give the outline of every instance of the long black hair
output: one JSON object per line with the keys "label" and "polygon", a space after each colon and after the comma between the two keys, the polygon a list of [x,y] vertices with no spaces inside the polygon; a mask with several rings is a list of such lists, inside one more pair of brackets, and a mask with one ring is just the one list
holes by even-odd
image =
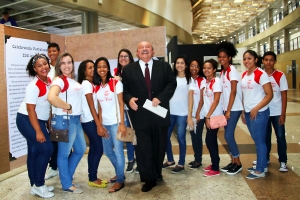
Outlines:
{"label": "long black hair", "polygon": [[124,67],[120,64],[119,59],[119,57],[122,52],[126,52],[128,54],[129,58],[129,63],[135,62],[134,61],[134,60],[131,52],[127,49],[121,49],[118,54],[118,58],[117,73],[114,75],[121,76],[122,68]]}
{"label": "long black hair", "polygon": [[187,66],[188,62],[187,64],[187,59],[185,55],[180,55],[178,56],[177,56],[174,62],[174,66],[173,71],[175,76],[177,77],[178,73],[178,70],[176,68],[176,63],[178,59],[183,59],[186,66],[185,70],[184,71],[187,82],[188,85],[190,82],[190,73],[187,72],[189,71]]}
{"label": "long black hair", "polygon": [[94,67],[94,71],[93,84],[96,85],[100,85],[102,81],[101,77],[100,76],[97,71],[97,66],[100,61],[105,61],[108,68],[108,70],[106,78],[105,83],[108,83],[109,79],[114,77],[111,74],[110,69],[110,65],[108,60],[106,59],[108,58],[102,57],[101,57],[99,58],[95,61]]}
{"label": "long black hair", "polygon": [[86,80],[85,71],[86,71],[86,67],[87,63],[93,63],[94,66],[94,62],[93,61],[88,59],[89,60],[85,60],[80,63],[78,70],[78,81],[80,84],[84,81],[82,80]]}

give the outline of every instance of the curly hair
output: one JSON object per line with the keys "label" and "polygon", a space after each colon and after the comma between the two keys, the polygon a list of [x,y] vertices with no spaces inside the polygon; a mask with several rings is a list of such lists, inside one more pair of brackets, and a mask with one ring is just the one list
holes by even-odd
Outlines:
{"label": "curly hair", "polygon": [[[220,43],[217,46],[217,54],[218,56],[220,52],[223,52],[228,56],[232,58],[234,58],[237,54],[238,52],[234,45],[230,42],[225,41]],[[232,64],[232,59],[229,60],[230,64]]]}
{"label": "curly hair", "polygon": [[50,63],[48,57],[44,54],[40,54],[38,53],[34,55],[29,61],[27,65],[26,70],[29,76],[34,77],[36,74],[35,69],[34,71],[35,64],[38,59],[44,59],[46,60],[49,67],[50,69]]}

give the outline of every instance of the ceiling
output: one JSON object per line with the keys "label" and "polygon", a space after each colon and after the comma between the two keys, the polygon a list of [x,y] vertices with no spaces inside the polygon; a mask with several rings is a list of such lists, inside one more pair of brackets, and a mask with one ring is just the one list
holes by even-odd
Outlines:
{"label": "ceiling", "polygon": [[[67,36],[68,35],[73,35],[82,34],[82,11],[70,9],[39,1],[33,0],[0,0],[0,8],[1,14],[4,9],[8,11],[11,17],[13,17],[17,22],[19,27],[24,28],[36,30],[38,31]],[[135,29],[139,27],[102,17],[98,15],[98,24],[99,32],[105,32]]]}
{"label": "ceiling", "polygon": [[259,15],[260,15],[263,20],[267,17],[263,14],[267,12],[266,8],[280,9],[282,5],[282,0],[218,0],[190,0],[192,5],[193,19],[193,23],[192,30],[193,40],[195,44],[211,43],[217,41],[221,38],[227,36],[231,33],[238,30]]}

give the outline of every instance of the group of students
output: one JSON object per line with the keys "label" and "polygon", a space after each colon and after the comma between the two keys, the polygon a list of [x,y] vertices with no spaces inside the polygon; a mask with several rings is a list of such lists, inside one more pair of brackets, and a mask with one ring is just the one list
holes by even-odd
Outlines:
{"label": "group of students", "polygon": [[[50,159],[50,175],[46,175],[46,179],[56,175],[58,169],[63,191],[74,193],[82,193],[81,185],[73,181],[76,168],[86,149],[85,133],[89,139],[90,145],[88,156],[88,185],[92,187],[105,188],[109,182],[114,183],[108,192],[116,192],[123,188],[126,177],[124,173],[125,165],[123,142],[116,139],[116,133],[126,134],[126,126],[129,126],[127,114],[123,99],[122,71],[125,66],[134,61],[131,52],[126,49],[119,50],[118,59],[118,67],[111,73],[109,61],[104,57],[99,57],[96,61],[86,60],[80,63],[78,70],[78,80],[74,80],[74,59],[68,52],[60,53],[59,46],[55,43],[50,43],[48,53],[51,63],[45,54],[37,54],[30,59],[26,69],[28,73],[34,79],[27,85],[25,98],[18,111],[16,121],[19,131],[27,139],[28,151],[27,165],[31,188],[30,193],[46,198],[54,197],[53,186],[45,186],[45,173]],[[202,132],[205,124],[207,131],[205,141],[211,157],[211,165],[204,168],[204,176],[214,176],[220,174],[217,135],[219,129],[211,129],[210,124],[210,117],[224,114],[228,121],[225,127],[225,137],[230,149],[231,162],[220,170],[232,174],[237,174],[242,168],[238,148],[234,138],[235,127],[240,116],[247,125],[256,147],[257,153],[257,165],[247,170],[252,172],[246,177],[252,179],[265,176],[271,145],[271,123],[273,124],[277,138],[279,155],[279,160],[281,164],[280,171],[287,171],[286,164],[286,144],[284,132],[287,82],[283,73],[274,69],[276,55],[272,52],[265,53],[263,60],[265,67],[265,71],[259,68],[256,64],[258,57],[254,51],[248,50],[243,54],[243,62],[247,70],[241,78],[232,63],[232,58],[238,53],[232,43],[223,43],[218,49],[219,62],[223,68],[220,78],[216,76],[218,62],[212,59],[206,60],[202,66],[198,60],[194,59],[188,64],[185,56],[178,56],[175,61],[174,71],[177,81],[177,86],[174,94],[170,101],[170,118],[171,124],[168,129],[167,160],[161,167],[165,168],[175,165],[170,138],[175,125],[177,126],[177,136],[180,152],[179,161],[171,173],[177,173],[184,170],[186,149],[186,127],[190,130],[195,160],[189,163],[190,169],[196,169],[202,166]],[[103,152],[110,160],[114,168],[116,176],[108,180],[102,180],[97,176],[99,163]],[[69,129],[69,142],[51,143],[48,131],[52,127],[59,130]],[[127,143],[128,162],[127,173],[132,172],[135,163],[134,148],[131,143]]]}
{"label": "group of students", "polygon": [[[236,56],[237,51],[233,44],[229,42],[222,42],[217,48],[218,60],[222,68],[220,77],[216,76],[218,64],[214,59],[205,60],[202,67],[198,59],[192,60],[188,63],[185,56],[179,56],[175,59],[174,66],[174,71],[177,81],[177,87],[173,96],[170,102],[171,125],[168,131],[168,143],[166,151],[167,160],[163,165],[163,169],[175,165],[172,150],[171,137],[175,124],[177,138],[179,145],[179,160],[177,165],[172,169],[171,173],[178,173],[184,170],[186,151],[186,128],[190,130],[192,145],[194,152],[194,160],[188,164],[190,169],[197,169],[202,166],[202,132],[205,124],[207,130],[205,141],[211,157],[211,164],[207,167],[203,168],[205,177],[220,175],[220,171],[225,172],[229,175],[234,175],[242,170],[242,165],[240,159],[240,153],[234,136],[237,123],[240,117],[247,126],[255,144],[257,156],[257,160],[253,161],[254,166],[247,169],[250,173],[245,178],[252,179],[263,177],[268,170],[267,165],[270,159],[272,124],[277,138],[279,160],[280,166],[279,171],[284,172],[288,171],[287,164],[287,148],[285,136],[285,120],[287,101],[287,93],[288,87],[286,78],[284,73],[274,68],[276,61],[276,54],[270,51],[265,53],[262,60],[265,68],[264,70],[257,65],[258,59],[257,53],[251,50],[247,50],[243,55],[243,63],[247,70],[240,75],[237,70],[232,64],[232,58]],[[219,128],[213,129],[210,126],[210,119],[215,116],[224,115],[227,120],[227,124],[224,128],[225,132],[224,137],[229,147],[231,160],[227,166],[220,168],[219,165],[220,160],[218,149],[217,135]]]}
{"label": "group of students", "polygon": [[[68,52],[61,53],[58,44],[52,42],[48,47],[48,57],[43,54],[37,54],[31,58],[27,65],[26,70],[32,79],[26,88],[26,95],[17,113],[16,124],[21,134],[26,138],[28,149],[27,165],[31,188],[30,193],[38,195],[44,198],[54,197],[53,191],[54,187],[45,185],[45,180],[59,174],[63,191],[74,193],[83,193],[79,183],[74,182],[74,172],[86,149],[85,132],[89,140],[88,167],[88,185],[92,187],[105,188],[108,183],[115,183],[108,192],[116,192],[123,188],[125,177],[124,173],[125,161],[123,143],[116,139],[116,134],[120,132],[125,136],[128,120],[128,116],[124,114],[123,89],[121,80],[122,68],[130,62],[134,61],[132,55],[128,49],[121,49],[118,55],[118,67],[111,74],[109,61],[104,57],[100,57],[96,61],[86,60],[80,63],[78,70],[78,80],[74,80],[74,59]],[[99,163],[103,152],[110,160],[114,168],[116,176],[108,180],[102,180],[97,176]],[[60,130],[68,129],[69,142],[51,142],[48,131],[52,128]],[[127,143],[128,162],[127,173],[131,173],[135,164],[134,149],[131,143]],[[50,167],[45,177],[48,161]],[[115,114],[118,109],[118,120]]]}

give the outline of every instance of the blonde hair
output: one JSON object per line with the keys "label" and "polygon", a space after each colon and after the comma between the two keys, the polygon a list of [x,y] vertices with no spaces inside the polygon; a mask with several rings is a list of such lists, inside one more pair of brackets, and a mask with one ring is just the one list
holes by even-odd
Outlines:
{"label": "blonde hair", "polygon": [[71,59],[73,67],[71,74],[71,78],[74,79],[75,77],[75,73],[74,60],[72,56],[70,56],[72,55],[66,52],[64,52],[60,54],[57,59],[55,67],[55,77],[58,76],[59,76],[63,75],[60,69],[61,62],[62,58],[69,56]]}

